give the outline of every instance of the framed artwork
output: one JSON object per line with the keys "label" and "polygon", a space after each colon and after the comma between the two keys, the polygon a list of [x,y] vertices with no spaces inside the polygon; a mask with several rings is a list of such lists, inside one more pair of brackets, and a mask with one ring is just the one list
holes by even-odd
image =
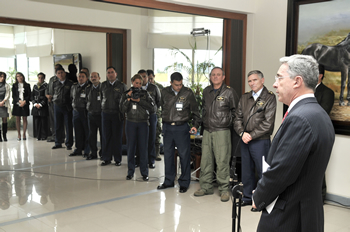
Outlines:
{"label": "framed artwork", "polygon": [[321,64],[325,66],[325,74],[322,83],[333,90],[335,95],[334,102],[330,115],[336,132],[338,134],[350,135],[350,39],[350,1],[346,0],[318,1],[289,0],[288,10],[287,31],[287,44],[286,55],[299,54],[311,55]]}

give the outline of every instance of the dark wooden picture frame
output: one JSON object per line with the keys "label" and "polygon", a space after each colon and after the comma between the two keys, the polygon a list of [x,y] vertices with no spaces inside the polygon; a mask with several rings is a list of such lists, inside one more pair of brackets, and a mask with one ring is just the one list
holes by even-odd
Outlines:
{"label": "dark wooden picture frame", "polygon": [[[286,50],[285,52],[287,56],[293,55],[298,53],[298,39],[299,27],[298,29],[299,21],[299,10],[301,5],[306,4],[314,4],[331,1],[332,0],[289,0],[288,3],[287,24],[286,41]],[[332,120],[332,121],[336,134],[350,135],[350,121],[340,121]],[[284,111],[286,111],[288,107],[285,104]],[[322,15],[319,16],[322,17]],[[345,106],[348,107],[350,106]]]}

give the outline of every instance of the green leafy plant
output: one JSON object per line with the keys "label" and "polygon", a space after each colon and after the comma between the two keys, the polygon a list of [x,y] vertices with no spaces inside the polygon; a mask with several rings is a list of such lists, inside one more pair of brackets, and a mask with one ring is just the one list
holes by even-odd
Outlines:
{"label": "green leafy plant", "polygon": [[10,68],[9,71],[5,72],[7,73],[6,84],[7,82],[10,86],[14,85],[12,84],[15,83],[17,70],[13,68]]}

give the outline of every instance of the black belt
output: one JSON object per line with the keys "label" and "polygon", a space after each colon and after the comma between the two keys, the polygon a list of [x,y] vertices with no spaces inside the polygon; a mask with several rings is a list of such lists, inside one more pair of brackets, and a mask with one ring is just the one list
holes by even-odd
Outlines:
{"label": "black belt", "polygon": [[162,123],[174,126],[180,126],[185,124],[186,123],[188,122],[164,122]]}

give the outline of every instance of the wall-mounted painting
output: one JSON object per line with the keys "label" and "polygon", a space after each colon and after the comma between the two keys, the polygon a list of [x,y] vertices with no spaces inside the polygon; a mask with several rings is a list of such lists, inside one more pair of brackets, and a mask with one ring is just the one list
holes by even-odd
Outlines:
{"label": "wall-mounted painting", "polygon": [[336,129],[336,133],[343,134],[350,134],[350,67],[350,0],[334,0],[332,1],[324,1],[309,3],[301,3],[297,4],[296,17],[294,21],[295,37],[297,41],[293,41],[297,46],[293,49],[296,49],[295,53],[310,55],[314,56],[317,61],[325,67],[325,75],[323,83],[334,91],[335,95],[334,104],[330,116]]}

